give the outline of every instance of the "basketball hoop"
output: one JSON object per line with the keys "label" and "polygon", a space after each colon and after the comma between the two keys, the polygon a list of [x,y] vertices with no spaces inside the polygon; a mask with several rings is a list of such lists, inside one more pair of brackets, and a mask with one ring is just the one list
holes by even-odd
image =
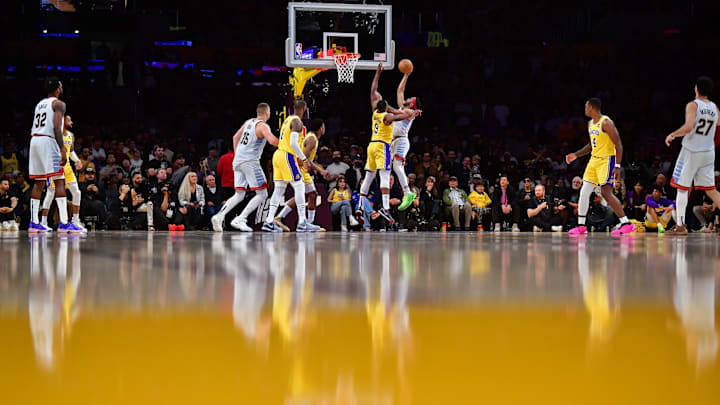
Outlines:
{"label": "basketball hoop", "polygon": [[360,57],[360,53],[342,53],[333,55],[334,60],[338,73],[338,82],[350,83],[354,83],[354,73],[355,67]]}

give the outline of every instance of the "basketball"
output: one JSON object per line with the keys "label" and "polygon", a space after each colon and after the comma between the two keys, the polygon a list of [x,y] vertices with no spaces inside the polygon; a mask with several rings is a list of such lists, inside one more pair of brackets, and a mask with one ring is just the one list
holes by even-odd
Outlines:
{"label": "basketball", "polygon": [[400,61],[398,66],[400,71],[404,74],[411,74],[414,68],[412,62],[408,59],[404,59]]}

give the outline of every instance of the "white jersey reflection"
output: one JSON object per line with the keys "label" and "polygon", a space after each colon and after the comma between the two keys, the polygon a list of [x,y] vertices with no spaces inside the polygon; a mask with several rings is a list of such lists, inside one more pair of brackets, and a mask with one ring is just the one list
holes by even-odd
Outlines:
{"label": "white jersey reflection", "polygon": [[676,281],[673,298],[675,308],[685,339],[687,354],[689,362],[696,367],[698,372],[711,368],[715,363],[718,353],[718,332],[715,323],[715,279],[709,261],[704,261],[705,265],[693,266],[693,271],[689,271],[686,240],[682,239],[677,241],[677,246],[675,254],[676,274]]}
{"label": "white jersey reflection", "polygon": [[[46,235],[33,235],[30,239],[30,274],[31,278],[28,307],[30,328],[33,339],[33,344],[38,365],[46,371],[52,371],[55,367],[57,351],[62,348],[65,338],[70,336],[72,326],[79,312],[76,302],[77,293],[81,278],[81,252],[79,248],[79,235],[58,236],[57,257],[53,260],[54,247]],[[71,266],[71,271],[68,278],[67,266],[69,245],[72,245]]]}

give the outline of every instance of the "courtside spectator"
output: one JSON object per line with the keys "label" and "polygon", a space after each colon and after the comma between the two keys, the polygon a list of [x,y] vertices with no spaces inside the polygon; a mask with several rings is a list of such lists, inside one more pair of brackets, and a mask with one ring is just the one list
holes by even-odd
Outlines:
{"label": "courtside spectator", "polygon": [[[454,230],[461,230],[465,231],[469,230],[470,223],[472,218],[472,209],[466,191],[458,187],[458,177],[452,176],[449,181],[449,188],[444,191],[443,196],[443,201],[445,205],[445,210],[446,216],[452,217]],[[462,214],[463,224],[461,229],[460,217]]]}
{"label": "courtside spectator", "polygon": [[503,223],[512,223],[512,232],[520,232],[519,225],[521,213],[517,200],[515,191],[509,185],[508,176],[502,175],[500,179],[500,185],[495,190],[491,198],[493,202],[492,211],[495,232],[500,232]]}

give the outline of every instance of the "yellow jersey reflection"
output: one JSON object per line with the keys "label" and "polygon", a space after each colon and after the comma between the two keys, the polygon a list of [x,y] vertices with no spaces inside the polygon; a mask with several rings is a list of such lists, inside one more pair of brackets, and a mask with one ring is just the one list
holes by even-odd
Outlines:
{"label": "yellow jersey reflection", "polygon": [[[591,257],[584,241],[578,244],[578,270],[582,291],[584,304],[590,318],[588,348],[591,353],[606,348],[618,325],[620,309],[619,277],[609,278],[607,274],[620,266],[611,267],[611,257],[602,254]],[[613,257],[618,258],[617,254]]]}
{"label": "yellow jersey reflection", "polygon": [[708,257],[701,252],[691,255],[696,261],[691,271],[689,271],[686,239],[676,240],[675,263],[675,272],[676,280],[673,297],[674,305],[685,341],[688,360],[696,369],[698,373],[713,368],[718,354],[718,330],[715,324],[715,280],[714,273],[715,267],[711,260],[702,260]]}
{"label": "yellow jersey reflection", "polygon": [[[37,363],[39,367],[49,372],[55,370],[57,351],[62,349],[65,338],[70,336],[73,323],[77,318],[79,311],[76,304],[77,293],[81,278],[81,252],[79,248],[80,236],[76,235],[58,236],[57,256],[54,258],[52,243],[45,234],[30,236],[30,274],[31,278],[29,296],[29,321]],[[68,275],[68,251],[71,246],[71,270]]]}

